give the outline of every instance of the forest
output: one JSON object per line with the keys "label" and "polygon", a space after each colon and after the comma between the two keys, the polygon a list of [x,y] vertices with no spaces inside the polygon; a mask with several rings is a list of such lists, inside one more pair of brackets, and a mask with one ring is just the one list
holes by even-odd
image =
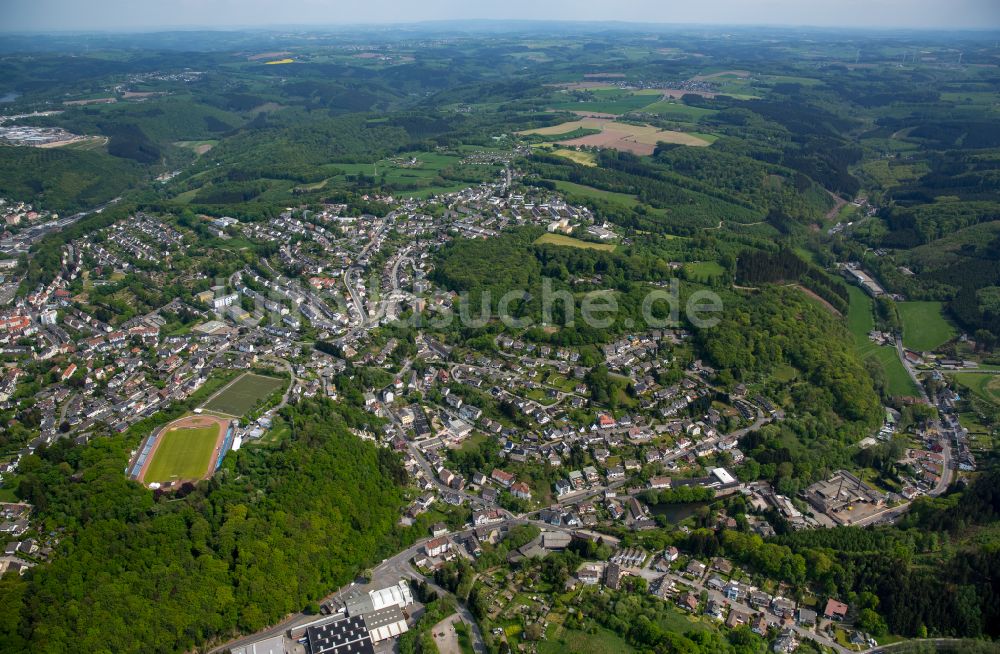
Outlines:
{"label": "forest", "polygon": [[277,447],[247,447],[227,458],[223,471],[207,481],[185,487],[174,496],[157,494],[125,478],[121,472],[137,435],[110,436],[76,448],[66,440],[23,461],[17,495],[35,505],[47,529],[63,535],[55,560],[24,577],[7,576],[0,580],[0,652],[62,652],[78,649],[124,652],[176,652],[239,633],[255,631],[303,608],[350,580],[391,545],[391,533],[401,505],[400,489],[389,480],[399,479],[399,461],[351,435],[336,405],[326,400],[314,400],[286,407],[281,414],[293,433]]}

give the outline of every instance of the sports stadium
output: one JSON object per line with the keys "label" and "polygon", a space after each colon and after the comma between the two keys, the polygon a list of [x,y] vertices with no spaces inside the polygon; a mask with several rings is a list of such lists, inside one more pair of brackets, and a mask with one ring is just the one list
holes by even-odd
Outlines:
{"label": "sports stadium", "polygon": [[145,441],[131,462],[128,471],[129,477],[151,487],[174,487],[186,482],[209,478],[220,466],[233,441],[234,423],[229,419],[212,415],[202,414],[185,416],[173,421],[153,432]]}

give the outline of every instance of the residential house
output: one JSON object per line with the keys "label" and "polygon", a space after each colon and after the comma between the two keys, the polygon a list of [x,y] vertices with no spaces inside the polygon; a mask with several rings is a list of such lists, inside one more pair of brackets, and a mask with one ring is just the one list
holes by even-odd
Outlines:
{"label": "residential house", "polygon": [[510,488],[515,480],[515,475],[512,474],[498,468],[495,468],[491,474],[491,479],[506,488]]}
{"label": "residential house", "polygon": [[843,620],[846,616],[849,608],[847,604],[831,598],[827,602],[824,612],[824,617],[835,620]]}
{"label": "residential house", "polygon": [[749,615],[733,608],[729,614],[725,622],[726,626],[731,629],[734,629],[742,625],[749,623],[750,619]]}
{"label": "residential house", "polygon": [[810,609],[803,608],[799,608],[796,616],[796,620],[799,625],[805,627],[813,627],[816,623],[817,616],[816,612]]}
{"label": "residential house", "polygon": [[678,599],[678,605],[683,608],[691,612],[697,611],[700,602],[697,596],[689,592],[684,592]]}
{"label": "residential house", "polygon": [[692,559],[685,568],[685,573],[697,579],[700,579],[706,571],[707,567],[705,564],[695,559]]}
{"label": "residential house", "polygon": [[428,556],[434,557],[439,556],[449,551],[451,547],[451,543],[447,537],[443,536],[441,537],[435,538],[425,543],[425,551]]}

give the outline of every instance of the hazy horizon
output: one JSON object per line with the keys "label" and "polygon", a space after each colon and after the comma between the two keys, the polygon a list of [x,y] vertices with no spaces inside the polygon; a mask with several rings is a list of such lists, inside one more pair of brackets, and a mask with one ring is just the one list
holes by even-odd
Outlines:
{"label": "hazy horizon", "polygon": [[425,0],[419,4],[387,0],[371,0],[363,4],[334,0],[177,0],[168,3],[148,0],[100,0],[88,4],[72,0],[38,0],[5,7],[0,31],[9,32],[126,31],[156,31],[176,29],[230,29],[372,25],[400,25],[444,21],[541,21],[643,23],[666,25],[692,25],[900,29],[988,30],[1000,28],[1000,3],[995,0],[954,0],[947,4],[932,0],[831,0],[823,3],[806,0],[705,0],[695,3],[643,0],[612,3],[557,0],[542,3],[512,0],[502,4],[473,4],[456,0]]}

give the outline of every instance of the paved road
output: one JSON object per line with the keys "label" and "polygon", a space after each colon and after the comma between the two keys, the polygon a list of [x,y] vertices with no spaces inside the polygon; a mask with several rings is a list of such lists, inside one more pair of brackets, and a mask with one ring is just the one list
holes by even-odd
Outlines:
{"label": "paved road", "polygon": [[290,382],[283,395],[280,402],[274,409],[275,412],[278,411],[287,404],[291,393],[296,383],[296,376],[292,364],[285,359],[274,357],[266,357],[266,360],[281,364],[286,369],[290,376]]}
{"label": "paved road", "polygon": [[926,404],[930,403],[926,391],[918,378],[915,370],[906,357],[902,343],[901,336],[897,334],[895,338],[895,343],[897,354],[902,364],[918,389],[921,397]]}
{"label": "paved road", "polygon": [[367,313],[364,308],[364,305],[357,290],[356,284],[351,279],[356,275],[360,275],[363,271],[361,268],[353,267],[348,269],[345,275],[345,282],[360,321],[356,328],[363,328],[367,323]]}

